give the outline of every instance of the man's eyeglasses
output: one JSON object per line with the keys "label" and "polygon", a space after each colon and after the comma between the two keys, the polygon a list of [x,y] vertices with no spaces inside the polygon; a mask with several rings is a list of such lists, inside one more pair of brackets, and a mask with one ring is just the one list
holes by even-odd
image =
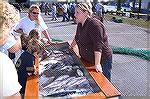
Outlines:
{"label": "man's eyeglasses", "polygon": [[40,13],[34,12],[31,13],[35,14],[39,14]]}

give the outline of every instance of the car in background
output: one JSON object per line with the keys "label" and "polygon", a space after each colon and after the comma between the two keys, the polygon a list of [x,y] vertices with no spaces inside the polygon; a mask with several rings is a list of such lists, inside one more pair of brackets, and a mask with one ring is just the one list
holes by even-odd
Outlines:
{"label": "car in background", "polygon": [[117,10],[117,6],[107,5],[102,6],[104,7],[104,11],[106,12],[110,12],[111,11],[116,12]]}
{"label": "car in background", "polygon": [[105,13],[106,12],[116,12],[117,10],[117,3],[114,1],[110,1],[105,5],[103,5]]}
{"label": "car in background", "polygon": [[[110,2],[106,5],[102,5],[104,6],[104,11],[106,12],[110,11],[109,12],[111,11],[116,12],[117,10],[117,3],[115,2]],[[128,12],[132,11],[131,6],[127,3],[125,3],[121,5],[121,11]]]}

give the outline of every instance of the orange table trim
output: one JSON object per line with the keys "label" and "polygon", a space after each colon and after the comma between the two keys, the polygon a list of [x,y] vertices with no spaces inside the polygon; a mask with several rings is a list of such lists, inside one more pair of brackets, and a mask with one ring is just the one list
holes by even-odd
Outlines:
{"label": "orange table trim", "polygon": [[[89,72],[90,74],[98,85],[100,87],[101,91],[97,93],[87,94],[89,95],[78,97],[74,97],[74,99],[80,98],[81,99],[86,99],[97,98],[95,99],[100,98],[100,99],[107,98],[116,97],[121,96],[121,94],[109,81],[102,73],[98,72],[96,72],[95,68],[89,64],[85,62],[82,59],[81,61]],[[32,76],[30,77],[29,77],[27,82],[25,95],[25,99],[38,99],[39,95],[38,94],[39,89],[38,88],[38,76]],[[39,57],[36,57],[36,62],[35,60],[37,71],[38,69],[39,61]],[[77,55],[80,55],[78,54],[78,50],[77,46],[74,50]]]}

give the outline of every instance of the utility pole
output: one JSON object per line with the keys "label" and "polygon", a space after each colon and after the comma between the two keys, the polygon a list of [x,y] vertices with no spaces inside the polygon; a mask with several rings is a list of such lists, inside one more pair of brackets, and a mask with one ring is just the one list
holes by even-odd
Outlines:
{"label": "utility pole", "polygon": [[142,0],[139,0],[139,5],[138,14],[138,18],[139,20],[140,16],[139,14],[141,13],[141,6]]}
{"label": "utility pole", "polygon": [[117,11],[121,11],[121,0],[118,0],[117,3]]}

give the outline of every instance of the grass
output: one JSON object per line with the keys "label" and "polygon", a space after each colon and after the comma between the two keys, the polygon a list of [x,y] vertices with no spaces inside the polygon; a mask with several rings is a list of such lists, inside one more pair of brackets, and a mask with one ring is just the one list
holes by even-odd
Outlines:
{"label": "grass", "polygon": [[[136,56],[150,61],[150,50],[144,50],[140,49],[142,50],[139,49],[139,50],[132,48],[118,47],[111,46],[113,51],[113,53],[124,54]],[[150,29],[150,20],[148,21],[142,19],[138,19],[132,18],[124,17],[113,15],[106,14],[105,16],[105,20],[108,21],[112,21],[112,19],[113,17],[120,18],[124,21],[122,22],[126,24],[134,25],[145,28]]]}
{"label": "grass", "polygon": [[112,20],[113,17],[122,18],[123,19],[123,23],[127,24],[134,25],[145,28],[149,29],[150,27],[150,20],[148,21],[147,21],[143,19],[138,19],[132,18],[124,17],[113,15],[106,14],[105,16],[105,20],[109,21],[113,21]]}

